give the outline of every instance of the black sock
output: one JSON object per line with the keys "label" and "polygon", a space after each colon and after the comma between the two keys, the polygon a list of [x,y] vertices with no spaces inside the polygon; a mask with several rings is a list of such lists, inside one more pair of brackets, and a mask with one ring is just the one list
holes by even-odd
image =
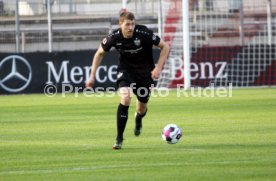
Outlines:
{"label": "black sock", "polygon": [[121,104],[119,104],[117,112],[117,138],[115,139],[122,141],[123,139],[123,135],[126,125],[128,117],[128,110],[129,106],[125,106]]}
{"label": "black sock", "polygon": [[143,114],[138,114],[140,113],[136,112],[135,120],[136,124],[136,129],[138,129],[142,128],[142,118],[146,115],[147,111],[146,109],[146,112]]}

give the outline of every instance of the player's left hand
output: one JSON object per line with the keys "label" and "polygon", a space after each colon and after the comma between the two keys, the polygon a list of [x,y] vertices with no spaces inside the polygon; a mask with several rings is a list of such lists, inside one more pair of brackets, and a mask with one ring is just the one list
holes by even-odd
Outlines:
{"label": "player's left hand", "polygon": [[158,79],[160,76],[161,70],[157,67],[155,67],[151,73],[152,78],[154,79]]}

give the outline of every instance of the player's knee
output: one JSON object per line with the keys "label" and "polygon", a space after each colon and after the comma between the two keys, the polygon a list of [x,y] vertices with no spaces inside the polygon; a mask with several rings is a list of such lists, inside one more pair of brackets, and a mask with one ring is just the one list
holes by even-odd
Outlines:
{"label": "player's knee", "polygon": [[140,115],[144,115],[146,113],[147,109],[147,104],[144,103],[140,104],[142,103],[138,104],[138,106],[136,108],[136,112],[140,114]]}
{"label": "player's knee", "polygon": [[124,106],[129,106],[131,101],[131,97],[129,96],[121,96],[121,104],[126,105]]}
{"label": "player's knee", "polygon": [[126,105],[130,105],[131,99],[131,92],[130,88],[126,87],[123,87],[122,89],[121,87],[119,91],[121,99],[121,104]]}

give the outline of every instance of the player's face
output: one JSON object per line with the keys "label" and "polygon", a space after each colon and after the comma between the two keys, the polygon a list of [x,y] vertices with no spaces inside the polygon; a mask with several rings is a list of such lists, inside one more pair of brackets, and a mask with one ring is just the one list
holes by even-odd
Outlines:
{"label": "player's face", "polygon": [[133,20],[124,20],[124,21],[119,23],[120,27],[121,27],[124,38],[132,38],[134,31],[135,25],[135,21]]}

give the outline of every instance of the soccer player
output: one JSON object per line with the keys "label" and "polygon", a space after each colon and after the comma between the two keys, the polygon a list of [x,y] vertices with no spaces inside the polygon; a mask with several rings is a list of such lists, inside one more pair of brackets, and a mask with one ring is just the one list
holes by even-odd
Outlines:
{"label": "soccer player", "polygon": [[[103,38],[102,42],[94,56],[92,63],[91,73],[89,78],[86,82],[86,87],[91,89],[95,82],[95,77],[96,71],[102,60],[105,53],[109,51],[113,46],[120,53],[117,78],[117,85],[119,89],[120,97],[120,103],[117,110],[117,133],[116,142],[113,147],[113,149],[117,150],[122,148],[123,139],[123,135],[128,118],[128,111],[132,96],[132,92],[137,96],[136,105],[135,124],[134,133],[137,137],[141,134],[142,124],[142,118],[147,114],[147,104],[149,100],[151,88],[153,83],[153,79],[158,79],[169,52],[169,45],[162,40],[144,25],[139,25],[135,23],[135,17],[133,13],[125,11],[120,14],[119,23],[119,28],[115,30],[110,34]],[[152,52],[153,44],[161,49],[159,58],[155,67]]]}

